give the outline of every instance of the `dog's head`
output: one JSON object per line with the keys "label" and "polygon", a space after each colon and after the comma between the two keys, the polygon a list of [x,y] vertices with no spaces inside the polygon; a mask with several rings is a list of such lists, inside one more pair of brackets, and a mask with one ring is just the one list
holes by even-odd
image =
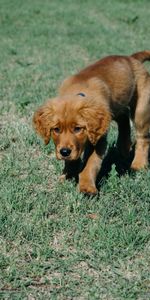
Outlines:
{"label": "dog's head", "polygon": [[101,136],[105,134],[108,128],[110,121],[110,115],[107,109],[100,102],[95,99],[91,99],[81,94],[74,96],[70,96],[59,98],[55,98],[47,102],[36,111],[33,118],[33,121],[35,129],[44,139],[45,143],[48,144],[51,136],[53,140],[56,148],[56,156],[58,159],[71,160],[77,160],[80,156],[84,149],[87,141],[91,141],[91,144],[96,145]]}

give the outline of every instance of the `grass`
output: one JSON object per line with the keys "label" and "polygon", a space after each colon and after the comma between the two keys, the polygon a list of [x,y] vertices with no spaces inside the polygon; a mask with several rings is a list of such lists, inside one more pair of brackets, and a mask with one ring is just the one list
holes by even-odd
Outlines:
{"label": "grass", "polygon": [[[103,178],[100,184],[100,192],[98,196],[89,199],[78,193],[74,182],[59,184],[58,179],[63,163],[56,161],[52,142],[46,148],[35,134],[32,128],[32,115],[38,105],[48,98],[55,95],[60,82],[67,76],[75,72],[92,61],[109,54],[128,54],[149,48],[149,16],[150,4],[148,0],[142,1],[96,0],[92,1],[46,0],[20,1],[0,0],[0,76],[1,86],[0,91],[1,107],[0,130],[0,180],[1,184],[0,195],[0,293],[1,299],[108,299],[132,299],[145,300],[150,299],[150,220],[149,216],[150,208],[150,170],[138,172],[135,176],[127,173],[119,177],[113,164],[107,180]],[[112,145],[116,136],[116,128],[113,124],[109,136],[109,144]]]}

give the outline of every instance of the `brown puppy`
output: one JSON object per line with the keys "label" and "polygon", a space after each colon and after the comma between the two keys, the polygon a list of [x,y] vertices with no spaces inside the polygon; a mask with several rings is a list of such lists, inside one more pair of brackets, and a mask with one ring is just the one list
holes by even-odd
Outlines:
{"label": "brown puppy", "polygon": [[[130,118],[134,121],[136,132],[136,143],[135,156],[131,166],[132,169],[137,170],[148,166],[148,156],[150,141],[149,128],[150,130],[150,76],[142,64],[145,60],[150,60],[150,51],[142,51],[129,56],[112,56],[106,57],[100,60],[65,80],[60,88],[59,96],[58,97],[48,101],[35,112],[33,119],[35,130],[44,138],[46,145],[49,141],[51,135],[56,147],[56,158],[65,160],[64,177],[70,177],[79,172],[79,190],[86,193],[95,194],[97,191],[95,183],[96,179],[101,167],[102,160],[104,156],[106,148],[106,134],[112,119],[117,122],[119,131],[117,144],[123,156],[127,156],[131,148],[130,125]],[[84,167],[80,171],[79,167],[80,157],[83,152]]]}

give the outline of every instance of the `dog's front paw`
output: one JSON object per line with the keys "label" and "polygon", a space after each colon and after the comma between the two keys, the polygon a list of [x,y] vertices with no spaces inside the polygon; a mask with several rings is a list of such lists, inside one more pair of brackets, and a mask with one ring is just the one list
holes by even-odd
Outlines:
{"label": "dog's front paw", "polygon": [[84,184],[79,183],[79,191],[85,194],[90,195],[95,195],[99,192],[98,191],[95,185],[87,184],[84,183]]}
{"label": "dog's front paw", "polygon": [[61,182],[64,182],[66,179],[66,174],[62,174],[59,178],[60,183]]}
{"label": "dog's front paw", "polygon": [[138,171],[142,169],[146,169],[148,167],[148,163],[144,161],[142,161],[134,160],[131,165],[131,169],[134,171]]}

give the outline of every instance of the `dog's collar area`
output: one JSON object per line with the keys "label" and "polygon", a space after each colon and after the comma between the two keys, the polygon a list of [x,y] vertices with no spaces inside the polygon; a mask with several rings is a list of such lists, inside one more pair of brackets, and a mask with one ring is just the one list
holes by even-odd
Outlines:
{"label": "dog's collar area", "polygon": [[78,95],[83,97],[87,96],[82,92],[81,92],[76,95]]}

